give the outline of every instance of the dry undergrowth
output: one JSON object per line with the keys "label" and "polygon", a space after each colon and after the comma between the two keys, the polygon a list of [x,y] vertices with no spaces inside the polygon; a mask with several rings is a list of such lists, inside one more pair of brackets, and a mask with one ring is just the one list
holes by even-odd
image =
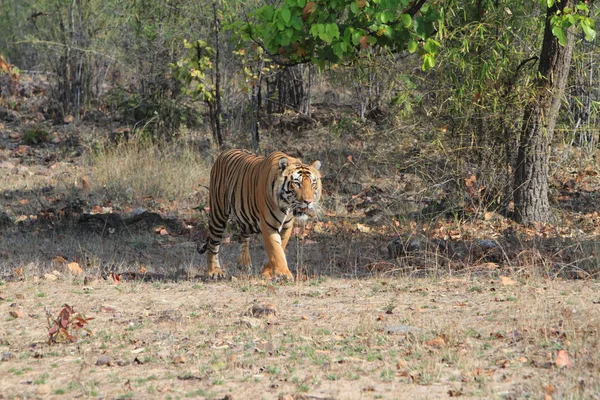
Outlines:
{"label": "dry undergrowth", "polygon": [[[0,288],[1,343],[0,392],[7,398],[56,396],[122,398],[235,398],[294,398],[337,399],[379,398],[445,398],[449,397],[518,399],[523,398],[594,398],[600,390],[599,365],[600,318],[597,310],[600,297],[599,283],[540,279],[519,280],[489,276],[436,279],[319,279],[283,286],[247,279],[224,283],[162,282],[149,283],[106,280],[92,280],[63,276],[54,282],[27,276],[23,282],[4,282]],[[66,300],[91,319],[88,326],[92,335],[79,337],[74,343],[49,344],[44,307],[58,312]],[[15,319],[8,313],[22,311]],[[258,308],[269,313],[255,313]]]}

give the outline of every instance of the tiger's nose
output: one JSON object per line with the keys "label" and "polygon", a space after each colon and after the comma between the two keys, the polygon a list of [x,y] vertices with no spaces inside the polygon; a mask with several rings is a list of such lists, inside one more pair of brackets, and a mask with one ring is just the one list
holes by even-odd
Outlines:
{"label": "tiger's nose", "polygon": [[304,202],[307,207],[311,207],[313,205],[314,201],[314,199],[305,199]]}

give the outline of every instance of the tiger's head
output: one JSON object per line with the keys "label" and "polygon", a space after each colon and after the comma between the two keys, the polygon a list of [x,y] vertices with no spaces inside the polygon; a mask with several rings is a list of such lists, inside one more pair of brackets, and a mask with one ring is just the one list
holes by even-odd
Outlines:
{"label": "tiger's head", "polygon": [[278,180],[280,184],[277,197],[279,207],[287,212],[291,211],[297,219],[302,221],[315,214],[317,204],[321,194],[321,182],[319,170],[321,166],[320,161],[315,161],[311,165],[303,164],[300,160],[284,157],[279,160],[278,165],[280,171],[280,175]]}

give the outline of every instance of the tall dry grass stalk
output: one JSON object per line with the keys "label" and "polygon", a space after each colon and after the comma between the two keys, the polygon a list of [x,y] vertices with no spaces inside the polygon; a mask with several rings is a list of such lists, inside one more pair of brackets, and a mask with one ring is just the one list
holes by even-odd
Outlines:
{"label": "tall dry grass stalk", "polygon": [[135,141],[113,147],[106,147],[88,156],[88,164],[91,168],[90,179],[93,191],[104,192],[107,198],[120,199],[129,201],[150,196],[157,200],[177,201],[181,205],[194,205],[200,200],[198,196],[207,197],[208,191],[203,196],[197,194],[201,186],[208,186],[211,161],[209,153],[202,152],[188,143],[182,142],[150,144],[139,141]]}

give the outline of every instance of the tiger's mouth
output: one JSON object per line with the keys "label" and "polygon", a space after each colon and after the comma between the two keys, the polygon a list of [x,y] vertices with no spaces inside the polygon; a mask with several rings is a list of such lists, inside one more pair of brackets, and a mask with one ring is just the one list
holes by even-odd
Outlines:
{"label": "tiger's mouth", "polygon": [[296,217],[306,217],[311,216],[311,217],[315,215],[315,211],[314,208],[304,207],[298,207],[293,210],[293,215]]}
{"label": "tiger's mouth", "polygon": [[307,214],[308,212],[308,208],[306,207],[297,207],[299,208],[295,208],[293,211],[294,216],[303,216]]}

